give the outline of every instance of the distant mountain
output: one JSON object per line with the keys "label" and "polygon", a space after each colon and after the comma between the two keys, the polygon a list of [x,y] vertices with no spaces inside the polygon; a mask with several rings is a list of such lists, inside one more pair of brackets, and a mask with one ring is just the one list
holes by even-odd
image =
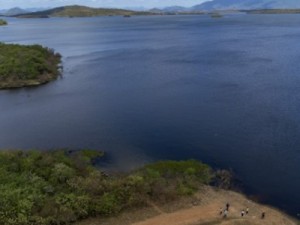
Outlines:
{"label": "distant mountain", "polygon": [[153,8],[147,11],[157,14],[174,14],[181,13],[190,12],[189,8],[187,8],[180,6],[168,6],[170,7],[160,8]]}
{"label": "distant mountain", "polygon": [[171,7],[166,7],[162,9],[162,11],[167,12],[183,12],[188,10],[187,8],[179,6],[169,6]]}
{"label": "distant mountain", "polygon": [[145,7],[125,7],[121,9],[136,11],[146,11],[149,9]]}
{"label": "distant mountain", "polygon": [[29,11],[22,9],[18,7],[14,7],[16,8],[12,8],[6,11],[5,11],[3,15],[8,16],[12,16],[25,13],[28,13]]}
{"label": "distant mountain", "polygon": [[213,1],[208,1],[201,4],[195,6],[190,9],[195,10],[222,10],[241,9],[249,10],[256,9],[287,9],[300,8],[300,0],[211,0]]}
{"label": "distant mountain", "polygon": [[31,12],[44,11],[52,8],[47,7],[46,8],[44,7],[40,7],[38,8],[25,8],[24,10],[28,11],[26,12]]}
{"label": "distant mountain", "polygon": [[31,11],[26,10],[16,7],[15,8],[7,9],[0,10],[0,15],[7,16],[12,16],[24,13],[27,13]]}
{"label": "distant mountain", "polygon": [[46,10],[46,8],[28,8],[24,9],[17,7],[13,7],[15,8],[8,9],[4,9],[0,10],[0,15],[5,16],[13,16],[21,14],[29,13],[39,11]]}
{"label": "distant mountain", "polygon": [[85,7],[87,6],[72,5],[74,6],[69,6],[59,7],[47,10],[29,13],[21,14],[17,15],[17,17],[28,18],[38,18],[59,17],[86,17],[99,16],[120,15],[128,15],[126,16],[135,15],[140,15],[151,14],[148,12],[143,12],[130,10],[118,9],[97,8]]}
{"label": "distant mountain", "polygon": [[157,8],[153,8],[149,10],[148,11],[148,12],[156,14],[160,14],[164,13],[163,9]]}

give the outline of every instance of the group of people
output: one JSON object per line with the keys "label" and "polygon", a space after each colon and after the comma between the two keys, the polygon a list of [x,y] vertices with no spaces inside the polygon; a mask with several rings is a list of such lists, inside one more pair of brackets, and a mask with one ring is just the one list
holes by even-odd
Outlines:
{"label": "group of people", "polygon": [[[225,208],[221,207],[220,210],[220,215],[224,216],[223,217],[223,218],[227,218],[228,216],[230,205],[229,203],[226,203]],[[242,209],[241,212],[241,217],[245,217],[244,216],[249,214],[249,208],[247,207],[246,209]],[[265,212],[262,212],[261,217],[261,219],[264,219],[265,217]]]}
{"label": "group of people", "polygon": [[241,217],[245,216],[244,215],[249,213],[249,208],[247,207],[245,211],[244,208],[241,212]]}
{"label": "group of people", "polygon": [[222,207],[220,209],[220,215],[223,215],[223,218],[227,218],[229,210],[230,204],[228,203],[226,203],[224,211]]}

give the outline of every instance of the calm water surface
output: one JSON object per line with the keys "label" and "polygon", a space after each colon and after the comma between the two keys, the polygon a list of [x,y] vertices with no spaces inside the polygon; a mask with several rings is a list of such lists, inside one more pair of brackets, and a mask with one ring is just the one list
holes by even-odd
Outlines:
{"label": "calm water surface", "polygon": [[272,204],[294,215],[300,212],[300,21],[300,15],[231,15],[218,20],[203,16],[132,17],[110,17],[79,19],[9,19],[9,26],[0,28],[0,41],[11,43],[31,44],[38,43],[53,48],[64,56],[63,60],[64,70],[63,77],[52,83],[36,88],[0,91],[0,148],[47,149],[66,147],[82,148],[87,147],[106,151],[109,159],[109,166],[119,170],[134,168],[147,162],[163,159],[182,159],[195,158],[222,168],[232,168],[241,179],[249,193],[261,194],[265,202]]}

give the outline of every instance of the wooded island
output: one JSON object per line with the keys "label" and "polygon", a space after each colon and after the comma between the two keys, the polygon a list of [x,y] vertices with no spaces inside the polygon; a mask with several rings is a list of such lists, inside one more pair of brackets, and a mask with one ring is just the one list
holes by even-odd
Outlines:
{"label": "wooded island", "polygon": [[59,76],[60,72],[61,55],[59,53],[55,53],[54,50],[40,45],[28,45],[8,44],[0,43],[0,89],[15,88],[23,87],[28,86],[35,86],[43,84],[55,79]]}

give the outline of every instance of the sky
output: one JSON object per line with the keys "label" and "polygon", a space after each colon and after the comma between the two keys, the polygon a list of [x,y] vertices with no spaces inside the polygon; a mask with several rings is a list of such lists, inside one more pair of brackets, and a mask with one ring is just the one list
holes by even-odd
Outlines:
{"label": "sky", "polygon": [[172,6],[176,5],[188,7],[199,4],[208,0],[0,0],[0,9],[6,9],[14,7],[29,8],[36,8],[34,7],[40,8],[40,7],[44,8],[53,7],[76,4],[79,5],[84,5],[94,7],[98,7],[121,8],[135,8],[142,7],[146,8],[161,7]]}

